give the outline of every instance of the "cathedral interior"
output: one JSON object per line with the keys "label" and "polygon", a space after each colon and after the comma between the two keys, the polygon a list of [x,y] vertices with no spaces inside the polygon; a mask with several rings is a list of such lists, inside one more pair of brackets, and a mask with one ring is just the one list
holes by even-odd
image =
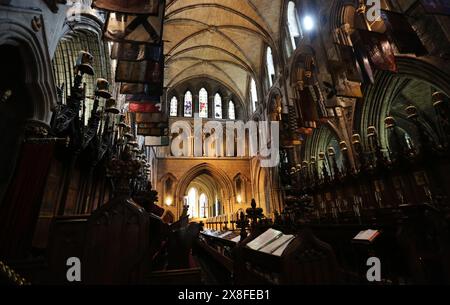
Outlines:
{"label": "cathedral interior", "polygon": [[444,0],[0,0],[0,230],[0,284],[11,285],[221,285],[389,285],[450,284],[450,1]]}

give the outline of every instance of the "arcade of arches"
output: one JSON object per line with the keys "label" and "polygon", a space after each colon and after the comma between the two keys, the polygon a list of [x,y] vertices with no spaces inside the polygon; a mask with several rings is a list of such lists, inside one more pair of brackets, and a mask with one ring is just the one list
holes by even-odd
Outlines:
{"label": "arcade of arches", "polygon": [[[62,283],[66,255],[90,257],[89,266],[98,271],[96,275],[87,272],[90,283],[123,283],[112,270],[113,263],[132,275],[127,280],[142,283],[142,272],[189,269],[195,260],[202,271],[200,283],[225,283],[215,273],[222,269],[234,275],[232,284],[253,283],[250,270],[238,269],[253,259],[245,245],[263,229],[271,228],[296,237],[285,254],[311,247],[338,266],[322,277],[301,275],[302,267],[287,254],[281,256],[295,271],[291,277],[286,270],[262,276],[259,283],[319,283],[365,283],[361,262],[373,250],[387,265],[383,283],[450,283],[450,180],[447,174],[450,167],[450,7],[447,1],[381,0],[380,18],[370,18],[371,7],[359,0],[149,0],[160,10],[143,15],[144,5],[119,0],[37,1],[31,9],[25,0],[0,1],[0,183],[0,259],[33,283]],[[125,270],[128,262],[148,250],[153,254],[138,270]],[[381,234],[367,238],[368,245],[355,242],[353,237],[369,228]],[[101,260],[101,249],[110,249],[121,261]],[[241,238],[234,246],[218,237],[229,232]],[[316,239],[328,244],[331,250],[302,237],[306,229]],[[48,268],[40,273],[30,265],[29,260]],[[114,247],[105,232],[118,238]],[[138,240],[149,240],[148,248]],[[133,220],[120,221],[132,214]],[[166,273],[159,280],[170,278]]]}

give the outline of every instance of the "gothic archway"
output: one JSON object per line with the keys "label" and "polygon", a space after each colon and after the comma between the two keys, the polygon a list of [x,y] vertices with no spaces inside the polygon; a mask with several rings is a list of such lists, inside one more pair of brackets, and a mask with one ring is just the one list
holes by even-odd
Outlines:
{"label": "gothic archway", "polygon": [[[358,105],[355,114],[355,123],[362,137],[364,145],[368,146],[367,139],[367,128],[370,126],[375,126],[380,138],[381,143],[384,148],[388,148],[388,137],[384,122],[385,118],[389,116],[392,108],[407,83],[411,81],[415,81],[419,83],[427,84],[450,97],[450,76],[447,72],[440,69],[430,60],[420,59],[413,58],[409,56],[396,56],[399,72],[395,74],[384,72],[377,72],[375,78],[375,84],[365,87],[365,98],[363,102]],[[430,102],[430,108],[433,104]]]}
{"label": "gothic archway", "polygon": [[223,201],[227,201],[220,203],[223,205],[225,213],[229,213],[230,205],[235,203],[236,196],[233,187],[233,183],[232,181],[225,172],[208,163],[204,163],[198,165],[194,167],[189,171],[180,179],[175,192],[174,198],[178,201],[177,208],[177,212],[181,213],[184,203],[184,197],[187,192],[189,187],[194,180],[198,177],[203,175],[207,175],[211,177],[217,183],[221,193],[221,197]]}

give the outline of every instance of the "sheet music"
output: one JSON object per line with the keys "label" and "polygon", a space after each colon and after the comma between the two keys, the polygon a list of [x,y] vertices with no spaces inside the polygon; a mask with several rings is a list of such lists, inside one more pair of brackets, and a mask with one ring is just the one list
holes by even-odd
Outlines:
{"label": "sheet music", "polygon": [[268,230],[246,245],[250,248],[254,250],[259,250],[267,245],[276,239],[283,235],[283,233],[279,231],[272,229],[268,229]]}
{"label": "sheet music", "polygon": [[224,238],[229,235],[233,233],[232,231],[229,231],[225,233],[217,237],[221,238]]}
{"label": "sheet music", "polygon": [[284,246],[284,244],[288,243],[295,237],[292,235],[283,235],[280,237],[266,246],[259,251],[271,254],[275,252],[282,246]]}
{"label": "sheet music", "polygon": [[239,235],[237,236],[230,241],[237,243],[241,240],[241,236]]}
{"label": "sheet music", "polygon": [[277,256],[282,256],[282,255],[291,242],[295,239],[293,238],[291,239],[280,247],[274,252],[271,254]]}

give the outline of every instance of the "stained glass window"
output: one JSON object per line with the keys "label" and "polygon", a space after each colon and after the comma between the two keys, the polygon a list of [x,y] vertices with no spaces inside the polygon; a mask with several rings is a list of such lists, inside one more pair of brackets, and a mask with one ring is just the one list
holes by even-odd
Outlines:
{"label": "stained glass window", "polygon": [[185,95],[184,104],[184,116],[187,117],[192,117],[192,93],[189,91],[187,91]]}
{"label": "stained glass window", "polygon": [[207,198],[205,194],[203,193],[202,193],[199,198],[200,212],[200,216],[201,218],[205,218],[207,217],[206,213],[207,205]]}
{"label": "stained glass window", "polygon": [[199,116],[202,118],[208,118],[208,93],[205,88],[202,88],[199,93]]}
{"label": "stained glass window", "polygon": [[292,45],[293,50],[295,50],[298,46],[298,41],[301,37],[302,35],[301,30],[299,26],[298,18],[295,3],[291,0],[288,5],[288,27]]}
{"label": "stained glass window", "polygon": [[252,78],[251,82],[251,86],[250,91],[251,89],[251,95],[253,111],[256,111],[256,106],[258,99],[257,93],[256,84],[255,80]]}
{"label": "stained glass window", "polygon": [[177,106],[178,108],[178,101],[176,97],[175,96],[171,99],[170,106],[170,116],[175,117],[178,115]]}
{"label": "stained glass window", "polygon": [[275,75],[274,61],[273,60],[272,50],[269,46],[267,49],[267,55],[266,53],[267,59],[266,57],[267,63],[266,61],[267,65],[269,82],[270,88],[271,86],[272,88]]}
{"label": "stained glass window", "polygon": [[233,101],[230,101],[228,107],[228,117],[230,120],[234,120],[236,119],[235,112],[235,106]]}
{"label": "stained glass window", "polygon": [[196,214],[197,209],[196,204],[197,206],[197,189],[193,188],[191,188],[188,193],[187,203],[189,207],[188,208],[188,214],[190,218],[195,218],[197,213]]}
{"label": "stained glass window", "polygon": [[215,118],[220,119],[222,119],[222,99],[219,93],[216,93],[214,100],[215,110]]}

